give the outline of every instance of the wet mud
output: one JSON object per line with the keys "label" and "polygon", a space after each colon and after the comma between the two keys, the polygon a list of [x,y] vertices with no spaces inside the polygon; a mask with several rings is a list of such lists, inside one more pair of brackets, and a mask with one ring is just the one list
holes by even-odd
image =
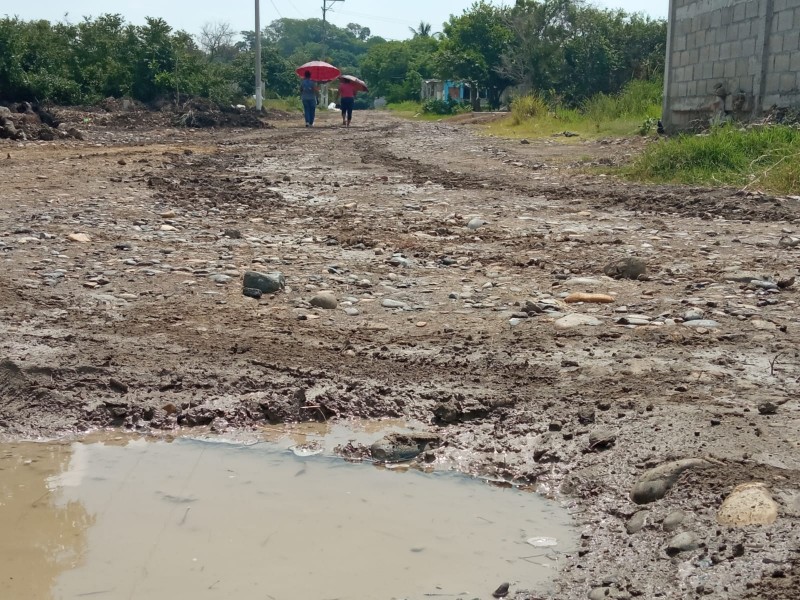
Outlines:
{"label": "wet mud", "polygon": [[[0,142],[0,158],[6,178],[0,201],[0,430],[10,440],[114,427],[147,433],[203,426],[220,433],[277,423],[396,418],[421,422],[438,440],[414,460],[529,486],[564,503],[582,529],[579,548],[562,562],[555,590],[532,593],[524,582],[511,587],[510,598],[745,598],[797,596],[800,442],[797,274],[800,200],[732,190],[630,184],[588,171],[586,166],[605,160],[624,162],[642,146],[641,140],[515,142],[485,137],[468,125],[405,122],[377,113],[358,116],[355,128],[339,129],[334,116],[311,131],[284,121],[271,130],[218,129],[85,127],[84,141]],[[717,511],[737,485],[762,482],[779,509],[774,524],[731,527],[717,523]],[[684,459],[700,459],[704,464],[655,481],[661,497],[638,505],[630,493],[652,469]],[[255,299],[242,294],[244,272],[283,273],[286,287]],[[609,263],[633,256],[646,262],[647,273],[636,279],[613,279],[604,274]],[[571,293],[609,294],[615,302],[600,304],[567,302]],[[355,445],[353,456],[369,456],[368,449]]]}

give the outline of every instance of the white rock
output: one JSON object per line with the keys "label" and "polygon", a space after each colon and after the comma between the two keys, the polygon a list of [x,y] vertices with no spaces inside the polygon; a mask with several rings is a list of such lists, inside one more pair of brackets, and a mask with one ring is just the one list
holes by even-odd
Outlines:
{"label": "white rock", "polygon": [[555,327],[559,329],[570,329],[585,326],[598,326],[603,324],[602,321],[592,316],[578,313],[574,313],[565,316],[555,321]]}

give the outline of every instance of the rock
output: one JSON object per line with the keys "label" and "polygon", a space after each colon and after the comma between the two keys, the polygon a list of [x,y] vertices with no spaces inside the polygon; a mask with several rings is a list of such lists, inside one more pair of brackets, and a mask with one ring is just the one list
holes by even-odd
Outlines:
{"label": "rock", "polygon": [[222,274],[215,274],[210,277],[211,281],[218,284],[225,284],[231,281],[232,277]]}
{"label": "rock", "polygon": [[395,254],[387,261],[389,265],[396,266],[406,268],[411,267],[412,263],[410,259],[400,254]]}
{"label": "rock", "polygon": [[80,233],[72,233],[67,236],[67,239],[74,242],[81,243],[87,243],[91,242],[91,238],[88,234]]}
{"label": "rock", "polygon": [[344,309],[345,314],[352,317],[360,315],[360,311],[356,308],[352,307],[348,307]]}
{"label": "rock", "polygon": [[695,468],[706,468],[711,466],[710,462],[700,459],[683,459],[662,464],[644,473],[632,489],[631,498],[636,504],[647,504],[663,498],[684,471]]}
{"label": "rock", "polygon": [[617,432],[611,428],[603,427],[598,427],[590,432],[589,437],[589,449],[593,451],[607,449],[614,445],[617,438]]}
{"label": "rock", "polygon": [[777,413],[779,405],[769,401],[765,401],[758,405],[758,412],[762,415],[773,415]]}
{"label": "rock", "polygon": [[700,541],[696,534],[692,532],[683,532],[673,537],[668,544],[666,551],[669,556],[675,556],[683,552],[686,552],[694,550],[700,547]]}
{"label": "rock", "polygon": [[774,323],[760,319],[754,319],[750,321],[750,322],[754,329],[761,331],[774,331],[778,329],[778,326]]}
{"label": "rock", "polygon": [[567,303],[613,303],[617,300],[612,296],[603,294],[577,293],[572,293],[563,300]]}
{"label": "rock", "polygon": [[378,462],[389,463],[409,461],[429,449],[437,447],[440,440],[436,434],[422,433],[393,433],[387,435],[373,444],[370,449],[372,458]]}
{"label": "rock", "polygon": [[257,289],[266,294],[270,294],[275,293],[285,288],[285,278],[282,273],[276,272],[275,273],[265,274],[253,271],[247,271],[244,275],[243,284],[243,288]]}
{"label": "rock", "polygon": [[488,222],[478,217],[474,217],[466,224],[467,228],[473,231],[477,230],[483,226],[489,224]]}
{"label": "rock", "polygon": [[223,232],[223,237],[226,237],[230,239],[242,239],[242,234],[239,230],[235,229],[225,229]]}
{"label": "rock", "polygon": [[646,519],[648,515],[648,511],[639,511],[630,518],[626,524],[626,530],[629,535],[632,535],[640,532],[644,527],[646,523]]}
{"label": "rock", "polygon": [[693,328],[716,329],[721,325],[717,321],[705,319],[700,319],[698,320],[694,320],[682,323],[687,327]]}
{"label": "rock", "polygon": [[591,278],[571,278],[563,282],[563,285],[568,287],[577,286],[596,286],[601,285],[602,282],[600,280]]}
{"label": "rock", "polygon": [[752,482],[737,486],[722,504],[717,515],[717,521],[721,524],[736,527],[741,527],[753,525],[772,525],[778,518],[778,506],[772,497],[768,488],[762,483]]}
{"label": "rock", "polygon": [[704,316],[704,312],[698,309],[691,309],[686,311],[682,317],[685,322],[703,320]]}
{"label": "rock", "polygon": [[778,284],[774,282],[765,280],[760,280],[756,279],[749,282],[749,286],[752,288],[770,290],[778,289]]}
{"label": "rock", "polygon": [[401,301],[390,299],[385,299],[380,303],[384,308],[401,309],[408,309],[409,307],[407,303]]}
{"label": "rock", "polygon": [[574,313],[565,316],[555,321],[555,327],[559,329],[571,329],[583,326],[598,326],[603,324],[602,321],[592,316],[578,313]]}
{"label": "rock", "polygon": [[626,257],[614,261],[608,264],[604,268],[604,272],[607,276],[619,279],[630,279],[635,280],[646,274],[647,270],[646,263],[641,259],[633,257]]}
{"label": "rock", "polygon": [[244,296],[249,297],[255,299],[260,299],[264,293],[260,289],[252,288],[243,288],[242,292]]}
{"label": "rock", "polygon": [[491,594],[495,598],[502,598],[506,597],[509,593],[509,589],[510,585],[509,583],[503,583]]}
{"label": "rock", "polygon": [[67,130],[67,134],[71,137],[77,140],[84,140],[84,134],[76,128],[72,127]]}
{"label": "rock", "polygon": [[578,411],[578,415],[577,413],[579,423],[586,425],[586,424],[590,424],[595,422],[595,411],[593,407],[589,406],[582,406]]}
{"label": "rock", "polygon": [[723,274],[720,278],[721,282],[730,281],[741,283],[748,283],[761,277],[757,274],[754,273],[735,270],[733,271],[729,271]]}
{"label": "rock", "polygon": [[608,587],[598,587],[591,590],[588,595],[588,600],[604,600],[608,599],[612,597],[612,588]]}
{"label": "rock", "polygon": [[323,293],[313,296],[309,302],[312,306],[328,310],[332,310],[338,308],[338,301],[332,293]]}
{"label": "rock", "polygon": [[800,238],[791,236],[784,236],[780,238],[778,243],[779,247],[788,248],[793,248],[800,245]]}
{"label": "rock", "polygon": [[686,513],[680,510],[676,510],[669,514],[662,523],[663,530],[667,532],[672,532],[678,529],[681,525],[685,521],[687,516]]}

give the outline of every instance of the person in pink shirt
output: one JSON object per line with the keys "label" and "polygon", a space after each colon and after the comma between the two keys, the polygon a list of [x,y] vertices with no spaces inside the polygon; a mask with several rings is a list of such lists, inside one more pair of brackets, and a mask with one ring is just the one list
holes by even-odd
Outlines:
{"label": "person in pink shirt", "polygon": [[339,89],[340,103],[344,128],[345,127],[349,127],[351,123],[353,110],[354,106],[355,96],[357,92],[356,86],[351,82],[344,79],[339,79]]}

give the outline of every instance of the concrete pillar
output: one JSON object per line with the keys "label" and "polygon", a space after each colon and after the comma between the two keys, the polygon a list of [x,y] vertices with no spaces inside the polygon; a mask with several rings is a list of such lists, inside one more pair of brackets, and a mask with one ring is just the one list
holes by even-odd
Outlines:
{"label": "concrete pillar", "polygon": [[663,103],[662,110],[662,123],[666,131],[670,132],[673,124],[671,107],[672,69],[674,41],[675,33],[677,28],[676,17],[677,8],[675,0],[669,0],[668,26],[666,50]]}
{"label": "concrete pillar", "polygon": [[754,77],[753,106],[752,117],[757,118],[762,114],[765,108],[763,105],[764,91],[766,87],[766,80],[769,69],[770,48],[771,26],[773,18],[773,4],[774,0],[761,0],[759,8],[759,13],[758,17],[760,26],[756,43],[756,50],[755,62],[757,70]]}

